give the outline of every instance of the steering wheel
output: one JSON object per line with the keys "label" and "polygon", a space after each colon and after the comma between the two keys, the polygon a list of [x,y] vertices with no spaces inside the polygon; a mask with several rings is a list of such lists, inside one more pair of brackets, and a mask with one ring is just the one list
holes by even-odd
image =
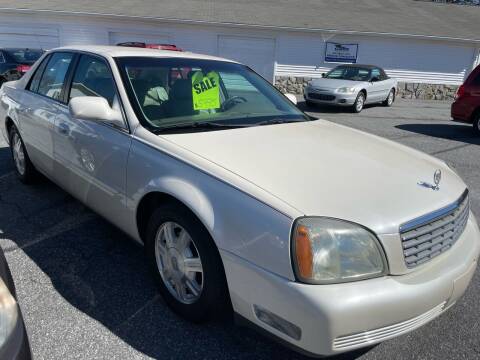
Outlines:
{"label": "steering wheel", "polygon": [[246,103],[247,101],[248,100],[243,97],[239,96],[234,96],[226,100],[222,105],[222,110],[225,111],[229,109],[238,104],[242,103]]}

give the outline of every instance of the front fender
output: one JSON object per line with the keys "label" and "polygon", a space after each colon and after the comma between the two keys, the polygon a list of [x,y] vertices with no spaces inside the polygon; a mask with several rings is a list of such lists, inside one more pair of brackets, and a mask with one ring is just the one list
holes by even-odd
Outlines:
{"label": "front fender", "polygon": [[290,233],[293,220],[262,202],[224,182],[180,160],[138,140],[133,140],[127,168],[127,207],[129,214],[130,228],[129,233],[135,233],[138,241],[140,239],[136,222],[136,211],[143,197],[152,192],[165,193],[179,200],[194,213],[210,233],[218,248],[224,252],[231,253],[264,269],[288,279],[294,279],[290,258]]}

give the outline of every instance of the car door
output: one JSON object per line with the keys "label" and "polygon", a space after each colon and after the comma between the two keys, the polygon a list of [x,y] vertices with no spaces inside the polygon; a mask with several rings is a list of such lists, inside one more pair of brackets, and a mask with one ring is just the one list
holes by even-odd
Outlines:
{"label": "car door", "polygon": [[384,101],[387,97],[389,90],[389,85],[382,73],[382,71],[378,68],[372,68],[371,74],[370,89],[368,93],[368,102],[379,102]]}
{"label": "car door", "polygon": [[[123,126],[115,126],[104,122],[86,120],[72,117],[67,106],[59,111],[55,124],[55,159],[61,169],[61,183],[66,189],[83,202],[96,211],[118,225],[118,221],[125,214],[126,165],[131,142],[131,138],[126,122]],[[72,73],[67,92],[68,100],[81,96],[97,96],[104,97],[112,107],[121,110],[121,106],[115,82],[110,67],[104,59],[93,55],[81,54]]]}
{"label": "car door", "polygon": [[62,102],[65,82],[67,73],[73,58],[73,54],[65,52],[57,52],[45,58],[37,69],[26,89],[19,98],[18,115],[21,135],[23,139],[30,158],[36,167],[50,176],[54,178],[54,147],[53,138],[55,119],[58,113],[59,107],[65,106]]}

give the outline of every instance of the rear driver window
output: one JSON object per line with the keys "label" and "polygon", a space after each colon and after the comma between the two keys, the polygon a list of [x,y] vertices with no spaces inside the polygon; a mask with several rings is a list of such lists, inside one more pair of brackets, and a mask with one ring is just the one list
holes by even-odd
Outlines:
{"label": "rear driver window", "polygon": [[65,79],[68,69],[73,57],[73,53],[54,53],[51,57],[45,70],[43,73],[38,89],[38,93],[57,100],[61,100],[62,89],[64,84]]}
{"label": "rear driver window", "polygon": [[45,68],[49,60],[50,56],[47,56],[37,68],[33,76],[32,77],[29,87],[29,91],[37,92],[40,81]]}

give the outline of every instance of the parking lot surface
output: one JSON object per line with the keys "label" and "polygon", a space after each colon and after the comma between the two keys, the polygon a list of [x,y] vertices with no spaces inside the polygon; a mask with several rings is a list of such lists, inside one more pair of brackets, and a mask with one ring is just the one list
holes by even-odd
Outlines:
{"label": "parking lot surface", "polygon": [[[4,250],[13,274],[29,334],[35,359],[246,359],[306,359],[248,329],[238,328],[228,321],[199,325],[190,324],[174,315],[157,295],[155,287],[147,271],[142,248],[136,245],[122,233],[79,203],[55,185],[45,180],[34,186],[23,186],[15,177],[9,151],[2,139],[0,143],[0,244]],[[298,104],[312,115],[382,136],[426,152],[451,163],[470,187],[472,208],[478,219],[480,215],[480,138],[474,136],[470,126],[452,123],[449,119],[449,103],[399,100],[392,108],[368,107],[360,114],[352,114],[333,109],[305,108],[304,104]],[[381,344],[371,349],[338,357],[348,359],[478,359],[480,355],[480,276],[478,270],[472,283],[461,301],[438,319],[407,335]]]}

